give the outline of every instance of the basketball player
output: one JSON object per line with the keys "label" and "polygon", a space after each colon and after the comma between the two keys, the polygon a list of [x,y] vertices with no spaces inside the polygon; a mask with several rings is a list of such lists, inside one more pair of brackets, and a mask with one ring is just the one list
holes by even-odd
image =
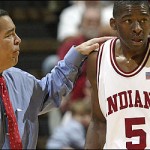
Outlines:
{"label": "basketball player", "polygon": [[92,115],[91,122],[88,129],[86,140],[85,148],[88,149],[135,149],[150,149],[150,55],[150,39],[148,38],[150,31],[150,9],[148,1],[115,1],[113,11],[113,18],[110,19],[110,24],[112,28],[117,32],[118,37],[105,42],[100,47],[99,52],[93,52],[88,59],[87,64],[87,74],[89,79],[92,86]]}

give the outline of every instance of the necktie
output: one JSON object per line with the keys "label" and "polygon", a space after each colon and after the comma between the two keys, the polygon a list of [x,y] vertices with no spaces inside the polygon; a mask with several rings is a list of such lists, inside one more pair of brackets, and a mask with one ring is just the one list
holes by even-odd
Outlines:
{"label": "necktie", "polygon": [[17,121],[15,116],[14,111],[12,107],[12,105],[10,101],[9,96],[7,89],[5,80],[3,76],[0,76],[0,93],[2,97],[2,99],[5,109],[8,121],[8,132],[10,144],[10,148],[13,149],[22,149],[22,144],[19,132],[18,127]]}

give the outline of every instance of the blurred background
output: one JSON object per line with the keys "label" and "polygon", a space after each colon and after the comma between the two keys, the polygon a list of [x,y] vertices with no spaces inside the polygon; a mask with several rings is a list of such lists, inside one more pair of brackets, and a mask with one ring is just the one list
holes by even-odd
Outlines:
{"label": "blurred background", "polygon": [[[109,35],[115,35],[114,31],[112,31],[109,25],[109,20],[112,16],[112,11],[113,1],[72,1],[68,0],[54,1],[39,0],[37,1],[0,1],[0,8],[7,10],[12,18],[16,26],[16,32],[22,40],[21,46],[21,50],[17,67],[18,67],[32,74],[40,79],[56,65],[58,61],[62,59],[72,45],[77,45],[91,38]],[[52,111],[44,115],[39,116],[39,136],[38,140],[37,149],[49,149],[53,148],[60,149],[70,148],[74,149],[83,148],[86,132],[90,118],[90,84],[86,77],[86,62],[72,92],[66,97],[64,97],[60,108]]]}

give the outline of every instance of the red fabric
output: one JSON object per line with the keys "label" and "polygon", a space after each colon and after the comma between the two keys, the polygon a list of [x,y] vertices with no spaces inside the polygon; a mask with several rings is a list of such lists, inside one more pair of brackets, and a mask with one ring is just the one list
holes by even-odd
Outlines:
{"label": "red fabric", "polygon": [[59,57],[61,60],[65,58],[64,57],[70,48],[74,45],[76,46],[86,41],[86,39],[81,35],[82,36],[73,37],[69,39],[62,43],[61,44],[57,51],[57,53]]}
{"label": "red fabric", "polygon": [[8,131],[10,144],[10,148],[13,149],[22,149],[22,144],[21,139],[19,133],[17,121],[15,116],[14,111],[12,107],[12,105],[10,101],[8,92],[6,86],[5,80],[1,75],[0,80],[0,93],[2,97],[3,103],[5,108],[8,121]]}
{"label": "red fabric", "polygon": [[[84,98],[85,96],[84,90],[85,86],[86,78],[86,64],[85,62],[82,68],[81,73],[79,76],[78,80],[76,82],[72,92],[71,93],[71,101],[76,101],[77,99]],[[77,46],[78,45],[86,41],[86,40],[82,35],[80,36],[74,37],[68,40],[61,44],[57,51],[57,54],[60,59],[61,60],[62,60],[68,51],[72,46],[73,45]]]}

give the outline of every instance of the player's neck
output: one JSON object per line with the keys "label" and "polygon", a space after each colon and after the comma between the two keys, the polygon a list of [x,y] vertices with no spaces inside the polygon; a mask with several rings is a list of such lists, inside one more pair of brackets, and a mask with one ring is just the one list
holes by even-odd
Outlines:
{"label": "player's neck", "polygon": [[117,44],[116,42],[116,47],[115,51],[117,52],[115,52],[117,57],[118,55],[120,58],[120,56],[124,58],[124,60],[125,58],[127,62],[134,61],[138,64],[140,64],[144,58],[147,51],[147,47],[145,48],[143,48],[145,49],[141,51],[131,50],[124,46],[121,46],[120,42],[118,42]]}

